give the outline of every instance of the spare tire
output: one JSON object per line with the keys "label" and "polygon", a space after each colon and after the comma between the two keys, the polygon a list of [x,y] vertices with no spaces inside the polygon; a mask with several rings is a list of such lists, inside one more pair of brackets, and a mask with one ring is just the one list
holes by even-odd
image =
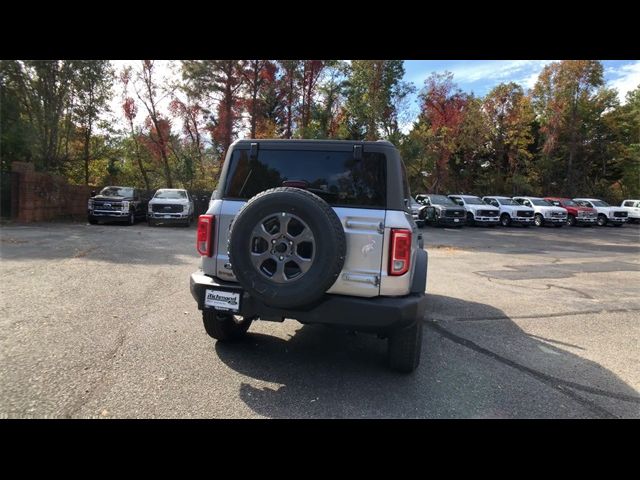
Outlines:
{"label": "spare tire", "polygon": [[319,299],[335,282],[343,267],[346,254],[346,238],[341,222],[331,207],[318,196],[308,191],[291,187],[280,187],[264,191],[249,200],[238,213],[231,226],[229,250],[230,263],[237,280],[250,294],[269,306],[281,308],[294,308],[308,305]]}

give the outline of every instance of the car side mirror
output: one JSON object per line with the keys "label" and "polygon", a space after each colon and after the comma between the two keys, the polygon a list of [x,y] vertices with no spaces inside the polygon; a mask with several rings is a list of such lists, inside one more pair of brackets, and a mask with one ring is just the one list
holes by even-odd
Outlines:
{"label": "car side mirror", "polygon": [[96,196],[96,192],[95,190],[91,190],[91,194],[92,198],[94,196]]}

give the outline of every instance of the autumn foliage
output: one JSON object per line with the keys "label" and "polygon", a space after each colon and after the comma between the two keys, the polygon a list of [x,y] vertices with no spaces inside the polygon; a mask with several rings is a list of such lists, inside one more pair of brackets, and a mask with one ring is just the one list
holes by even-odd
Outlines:
{"label": "autumn foliage", "polygon": [[432,191],[441,193],[594,195],[612,199],[640,194],[640,85],[621,104],[615,90],[606,87],[602,62],[589,60],[551,62],[541,72],[532,90],[515,83],[500,83],[482,97],[459,90],[451,73],[432,73],[418,88],[406,80],[403,60],[222,60],[170,61],[174,76],[166,76],[166,64],[151,60],[136,61],[116,70],[110,61],[0,61],[2,127],[0,131],[3,170],[13,160],[32,161],[38,169],[65,175],[74,182],[98,184],[108,181],[136,185],[146,188],[180,186],[213,190],[230,144],[238,138],[304,138],[370,140],[387,139],[395,144],[403,156],[413,193]]}

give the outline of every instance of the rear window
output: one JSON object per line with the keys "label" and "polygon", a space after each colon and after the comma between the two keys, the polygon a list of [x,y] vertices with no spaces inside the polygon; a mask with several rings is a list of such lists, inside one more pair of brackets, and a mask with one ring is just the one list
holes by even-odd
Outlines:
{"label": "rear window", "polygon": [[249,150],[235,150],[231,157],[224,193],[226,199],[248,199],[267,189],[289,185],[303,188],[316,194],[333,206],[354,206],[370,208],[386,208],[386,184],[385,155],[381,153],[364,152],[361,160],[354,160],[352,151],[346,152],[276,150],[260,150],[256,159],[249,159]]}

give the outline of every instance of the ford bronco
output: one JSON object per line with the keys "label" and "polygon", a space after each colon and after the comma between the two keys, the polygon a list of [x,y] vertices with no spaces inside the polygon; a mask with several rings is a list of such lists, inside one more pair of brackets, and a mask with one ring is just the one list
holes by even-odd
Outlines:
{"label": "ford bronco", "polygon": [[318,140],[240,140],[232,144],[226,156],[219,181],[206,214],[199,217],[196,246],[201,258],[201,269],[190,276],[190,289],[202,315],[205,331],[220,342],[240,339],[254,320],[283,321],[286,317],[301,322],[334,325],[349,331],[370,332],[388,340],[388,359],[392,369],[404,372],[414,371],[420,361],[424,313],[426,304],[427,253],[411,213],[411,196],[404,165],[396,148],[387,141],[370,142]]}

